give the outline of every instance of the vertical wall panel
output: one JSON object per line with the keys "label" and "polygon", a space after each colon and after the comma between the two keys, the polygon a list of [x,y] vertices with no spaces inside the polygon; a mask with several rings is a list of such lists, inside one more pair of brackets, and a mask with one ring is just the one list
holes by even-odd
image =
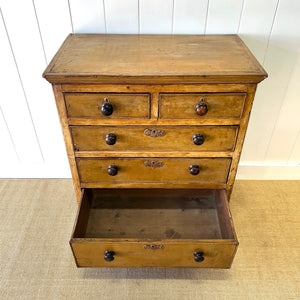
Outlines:
{"label": "vertical wall panel", "polygon": [[278,0],[270,0],[266,1],[256,0],[245,0],[241,17],[240,25],[238,33],[249,48],[262,65],[264,58],[268,42],[269,37],[273,22],[277,6]]}
{"label": "vertical wall panel", "polygon": [[[298,59],[293,71],[281,109],[278,117],[276,121],[274,129],[273,134],[270,141],[266,155],[266,160],[274,162],[288,162],[290,153],[293,151],[294,144],[296,140],[300,130],[299,104],[300,98],[299,94],[300,74],[300,55],[298,55]],[[300,164],[300,150],[298,156],[298,161]]]}
{"label": "vertical wall panel", "polygon": [[298,132],[298,135],[294,143],[293,148],[290,154],[288,162],[290,163],[294,163],[298,164],[299,167],[300,165],[300,158],[299,160],[300,152],[300,132]]}
{"label": "vertical wall panel", "polygon": [[[0,80],[1,89],[0,106],[0,134],[1,138],[0,157],[1,164],[0,177],[68,177],[70,174],[54,100],[50,84],[40,77],[43,70],[68,34],[74,30],[77,33],[114,33],[203,34],[239,33],[246,44],[269,73],[269,78],[259,85],[251,116],[241,160],[245,168],[255,165],[270,165],[287,163],[296,165],[300,163],[300,124],[298,115],[300,110],[299,94],[300,70],[299,62],[300,34],[300,1],[296,0],[169,0],[55,0],[51,1],[35,0],[25,0],[19,1],[3,0],[1,5],[8,32],[7,37],[3,21],[0,18],[0,63],[1,67]],[[261,178],[268,178],[271,166]]]}
{"label": "vertical wall panel", "polygon": [[[279,0],[259,1],[261,0],[245,0],[240,24],[239,33],[242,39],[260,62],[262,64],[266,54],[270,33],[272,28],[277,6]],[[265,104],[267,106],[269,102],[269,97],[264,97],[263,94],[264,87],[266,81],[264,81],[258,85],[257,91],[247,132],[241,158],[241,163],[252,161],[262,161],[266,148],[263,148],[262,144],[259,144],[257,139],[258,133],[264,126],[266,119],[261,113],[261,106]],[[261,116],[260,121],[258,121],[257,116]],[[269,74],[268,82],[270,80],[271,74]]]}
{"label": "vertical wall panel", "polygon": [[168,34],[172,34],[173,5],[173,0],[163,0],[165,1],[157,0],[140,0],[140,33],[147,34],[147,33],[152,34],[157,33]]}
{"label": "vertical wall panel", "polygon": [[[11,1],[4,2],[2,10],[8,33],[15,56],[19,71],[30,110],[45,162],[54,162],[62,165],[66,162],[64,146],[61,136],[61,131],[57,117],[57,113],[51,87],[42,77],[42,73],[46,66],[46,63],[33,3],[31,0],[23,0],[18,3],[18,9],[16,9],[15,4]],[[18,20],[18,26],[16,26],[16,20]]]}
{"label": "vertical wall panel", "polygon": [[34,3],[39,24],[40,29],[45,51],[48,64],[55,54],[57,50],[70,32],[72,34],[72,30],[70,14],[68,3],[68,0],[53,0],[49,1],[39,0],[34,0]]}
{"label": "vertical wall panel", "polygon": [[236,33],[238,30],[243,3],[243,0],[210,0],[209,3],[207,20],[206,31],[207,34],[229,34]]}
{"label": "vertical wall panel", "polygon": [[106,30],[104,4],[103,6],[104,0],[69,0],[70,5],[74,31],[76,33],[105,33]]}
{"label": "vertical wall panel", "polygon": [[205,30],[206,17],[207,11],[208,0],[174,0],[174,9],[173,32],[175,34],[204,34]]}
{"label": "vertical wall panel", "polygon": [[[0,101],[0,105],[6,121],[20,160],[23,163],[33,163],[42,162],[43,160],[35,131],[27,105],[26,99],[22,87],[12,52],[1,15],[0,16],[0,35],[1,47],[0,64],[1,68],[0,77],[1,94]],[[6,146],[1,139],[1,148]]]}
{"label": "vertical wall panel", "polygon": [[[282,105],[284,100],[291,75],[298,56],[297,50],[298,50],[299,37],[295,38],[295,33],[299,31],[299,7],[300,3],[293,0],[286,0],[279,2],[266,54],[264,66],[269,74],[269,78],[262,83],[258,89],[251,120],[251,127],[249,128],[242,158],[243,162],[252,163],[273,162],[271,157],[267,158],[268,149],[276,122]],[[286,152],[286,161],[288,156]],[[278,143],[277,147],[281,147]]]}
{"label": "vertical wall panel", "polygon": [[6,164],[6,169],[7,168],[9,168],[8,164],[9,165],[20,162],[19,161],[19,160],[16,153],[7,125],[4,119],[3,114],[0,107],[0,133],[1,139],[0,156],[0,160],[2,172],[4,171],[4,164]]}
{"label": "vertical wall panel", "polygon": [[113,0],[105,0],[106,21],[107,27],[107,33],[138,33],[139,29],[138,26],[138,0],[124,0],[120,2]]}

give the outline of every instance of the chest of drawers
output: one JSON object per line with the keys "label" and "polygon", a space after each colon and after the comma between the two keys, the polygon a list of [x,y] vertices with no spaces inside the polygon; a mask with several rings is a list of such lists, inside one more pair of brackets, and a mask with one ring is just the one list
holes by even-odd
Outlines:
{"label": "chest of drawers", "polygon": [[226,268],[230,267],[238,245],[228,205],[235,177],[257,83],[268,76],[237,35],[188,36],[154,35],[98,35],[77,34],[69,35],[43,74],[46,79],[52,83],[79,206],[70,244],[78,267],[203,267]]}

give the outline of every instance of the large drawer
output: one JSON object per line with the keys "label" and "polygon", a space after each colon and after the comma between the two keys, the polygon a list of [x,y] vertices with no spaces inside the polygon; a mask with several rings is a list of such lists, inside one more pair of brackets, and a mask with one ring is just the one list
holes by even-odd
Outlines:
{"label": "large drawer", "polygon": [[[124,93],[120,94],[114,93],[107,94],[99,93],[65,93],[64,96],[66,105],[67,115],[70,118],[87,118],[108,119],[137,118],[146,119],[150,118],[150,94],[134,94]],[[105,106],[102,105],[109,105]]]}
{"label": "large drawer", "polygon": [[225,190],[188,190],[132,189],[128,190],[120,189],[84,189],[72,237],[70,243],[78,267],[183,267],[226,268],[230,267],[238,245],[229,210]]}
{"label": "large drawer", "polygon": [[227,119],[225,118],[232,119],[241,118],[243,110],[246,93],[240,93],[195,93],[191,94],[187,93],[177,94],[167,94],[161,93],[159,100],[159,118],[164,119]]}
{"label": "large drawer", "polygon": [[81,183],[150,183],[157,183],[172,184],[177,183],[185,184],[189,183],[200,184],[226,184],[228,173],[231,161],[231,158],[143,158],[77,158],[76,161]]}
{"label": "large drawer", "polygon": [[154,127],[136,126],[126,126],[122,127],[112,126],[71,126],[70,129],[72,136],[75,151],[166,151],[233,151],[234,149],[238,128],[237,126],[191,126],[193,127],[183,126],[178,127],[170,126],[166,127],[158,126]]}

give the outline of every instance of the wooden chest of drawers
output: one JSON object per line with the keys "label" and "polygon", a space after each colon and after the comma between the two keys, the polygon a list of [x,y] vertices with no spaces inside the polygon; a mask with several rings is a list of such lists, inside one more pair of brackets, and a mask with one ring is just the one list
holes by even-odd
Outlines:
{"label": "wooden chest of drawers", "polygon": [[72,237],[70,241],[77,267],[201,267],[228,268],[231,264],[238,245],[228,205],[235,177],[257,83],[268,76],[237,35],[214,36],[128,35],[96,35],[77,34],[69,36],[43,74],[46,79],[52,83],[77,197],[80,203]]}

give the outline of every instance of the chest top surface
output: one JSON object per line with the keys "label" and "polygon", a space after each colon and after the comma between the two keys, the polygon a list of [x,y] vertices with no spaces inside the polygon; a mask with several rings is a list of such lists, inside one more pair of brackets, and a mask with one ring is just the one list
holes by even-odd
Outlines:
{"label": "chest top surface", "polygon": [[70,34],[65,41],[45,71],[43,75],[50,83],[119,83],[130,84],[157,83],[161,84],[176,83],[200,83],[204,82],[233,83],[243,82],[248,83],[256,83],[266,78],[267,74],[239,37],[235,35],[115,35],[93,34]]}

